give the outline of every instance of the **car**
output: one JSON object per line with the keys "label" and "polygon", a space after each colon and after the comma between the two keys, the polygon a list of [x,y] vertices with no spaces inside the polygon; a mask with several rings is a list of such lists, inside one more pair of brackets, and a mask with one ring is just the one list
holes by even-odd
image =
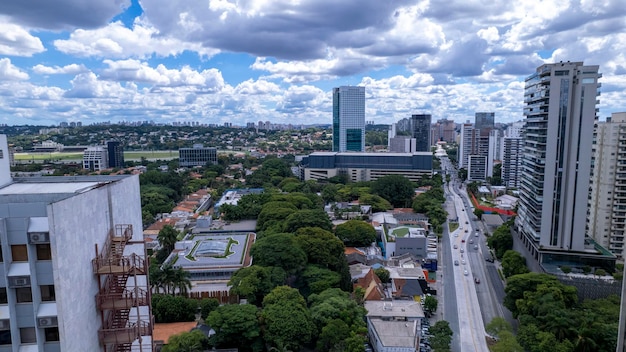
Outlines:
{"label": "car", "polygon": [[460,210],[464,211],[464,209],[462,209]]}
{"label": "car", "polygon": [[479,232],[478,231],[475,233],[475,237],[478,237],[479,236]]}
{"label": "car", "polygon": [[465,221],[465,224],[468,224],[468,221]]}
{"label": "car", "polygon": [[455,237],[458,237],[458,233],[456,231],[454,234]]}
{"label": "car", "polygon": [[466,276],[470,275],[469,274],[467,270],[464,270],[464,275]]}
{"label": "car", "polygon": [[489,262],[494,263],[494,259],[490,257],[491,258],[486,258],[486,261]]}
{"label": "car", "polygon": [[460,250],[460,253],[464,253],[464,249],[462,247]]}
{"label": "car", "polygon": [[454,249],[457,249],[458,247],[457,243],[456,245],[455,243],[453,246]]}
{"label": "car", "polygon": [[480,284],[480,279],[477,277],[475,277],[474,280],[476,284]]}
{"label": "car", "polygon": [[473,250],[478,250],[478,246],[476,243],[473,248],[475,249]]}
{"label": "car", "polygon": [[465,229],[465,233],[468,233],[468,231],[469,230]]}
{"label": "car", "polygon": [[473,243],[474,242],[472,238],[471,240],[470,238],[469,243]]}
{"label": "car", "polygon": [[455,266],[459,266],[459,261],[457,260],[455,260],[454,263]]}
{"label": "car", "polygon": [[461,262],[464,266],[466,263],[465,259],[462,259]]}
{"label": "car", "polygon": [[462,243],[465,243],[465,239],[462,239]]}

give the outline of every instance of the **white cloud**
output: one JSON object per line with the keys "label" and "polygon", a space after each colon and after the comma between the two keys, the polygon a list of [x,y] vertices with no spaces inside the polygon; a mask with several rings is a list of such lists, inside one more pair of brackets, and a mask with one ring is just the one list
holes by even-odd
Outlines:
{"label": "white cloud", "polygon": [[79,57],[128,58],[145,58],[155,54],[159,56],[170,56],[177,55],[186,50],[196,52],[200,55],[209,57],[216,54],[219,50],[205,48],[199,43],[186,42],[170,37],[161,35],[157,29],[137,19],[132,28],[127,28],[120,22],[113,22],[102,28],[91,30],[78,29],[71,33],[68,40],[55,40],[54,44],[57,50],[67,54]]}
{"label": "white cloud", "polygon": [[0,16],[0,55],[23,56],[29,56],[46,51],[40,39],[32,35],[24,28],[18,25],[10,23],[8,18]]}
{"label": "white cloud", "polygon": [[21,80],[25,80],[29,79],[29,75],[25,72],[22,71],[17,67],[12,64],[10,59],[6,58],[2,58],[4,59],[0,59],[0,81],[9,80],[7,81]]}
{"label": "white cloud", "polygon": [[47,66],[40,64],[38,64],[33,67],[33,72],[44,75],[66,74],[70,74],[75,75],[82,72],[86,72],[89,70],[82,64],[70,64],[62,67],[58,66]]}

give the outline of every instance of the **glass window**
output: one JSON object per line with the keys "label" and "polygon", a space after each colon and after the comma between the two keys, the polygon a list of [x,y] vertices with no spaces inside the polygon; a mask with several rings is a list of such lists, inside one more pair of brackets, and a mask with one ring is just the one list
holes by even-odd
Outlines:
{"label": "glass window", "polygon": [[34,327],[28,327],[26,328],[20,328],[20,337],[21,343],[36,343],[36,332]]}
{"label": "glass window", "polygon": [[50,244],[37,244],[36,246],[37,256],[37,260],[51,260],[51,253]]}
{"label": "glass window", "polygon": [[28,261],[28,258],[27,247],[24,243],[24,245],[11,245],[12,260],[15,261]]}
{"label": "glass window", "polygon": [[0,287],[0,304],[8,304],[7,290],[6,287]]}
{"label": "glass window", "polygon": [[59,341],[59,332],[58,327],[50,327],[44,329],[45,339],[46,342],[52,342]]}
{"label": "glass window", "polygon": [[42,285],[40,286],[41,296],[41,300],[44,301],[55,301],[55,292],[54,285]]}
{"label": "glass window", "polygon": [[22,288],[16,288],[16,295],[17,303],[25,303],[32,302],[32,292],[30,287],[26,287]]}
{"label": "glass window", "polygon": [[1,244],[0,247],[0,263],[3,262],[2,246]]}
{"label": "glass window", "polygon": [[10,345],[12,344],[11,335],[11,331],[9,330],[5,330],[7,331],[0,331],[0,345]]}

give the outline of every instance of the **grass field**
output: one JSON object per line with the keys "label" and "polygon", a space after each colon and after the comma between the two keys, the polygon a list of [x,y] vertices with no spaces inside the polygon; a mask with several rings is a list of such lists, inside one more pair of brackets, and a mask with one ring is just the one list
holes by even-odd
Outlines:
{"label": "grass field", "polygon": [[[31,152],[27,153],[15,153],[15,161],[34,161],[51,160],[55,161],[60,160],[82,160],[83,154],[82,152]],[[142,157],[151,160],[159,159],[166,160],[178,158],[179,154],[177,150],[173,150],[169,151],[128,151],[124,152],[124,160],[141,160]]]}

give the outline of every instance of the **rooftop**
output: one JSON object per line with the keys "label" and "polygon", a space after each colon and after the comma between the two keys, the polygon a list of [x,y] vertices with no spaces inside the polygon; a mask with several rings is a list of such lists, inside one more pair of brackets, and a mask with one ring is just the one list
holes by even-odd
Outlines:
{"label": "rooftop", "polygon": [[381,342],[384,347],[405,347],[416,348],[418,321],[385,321],[378,319],[372,319],[371,322]]}
{"label": "rooftop", "polygon": [[420,303],[412,300],[395,300],[391,301],[365,301],[364,306],[368,312],[366,317],[392,318],[396,317],[417,318],[421,318],[425,316]]}

